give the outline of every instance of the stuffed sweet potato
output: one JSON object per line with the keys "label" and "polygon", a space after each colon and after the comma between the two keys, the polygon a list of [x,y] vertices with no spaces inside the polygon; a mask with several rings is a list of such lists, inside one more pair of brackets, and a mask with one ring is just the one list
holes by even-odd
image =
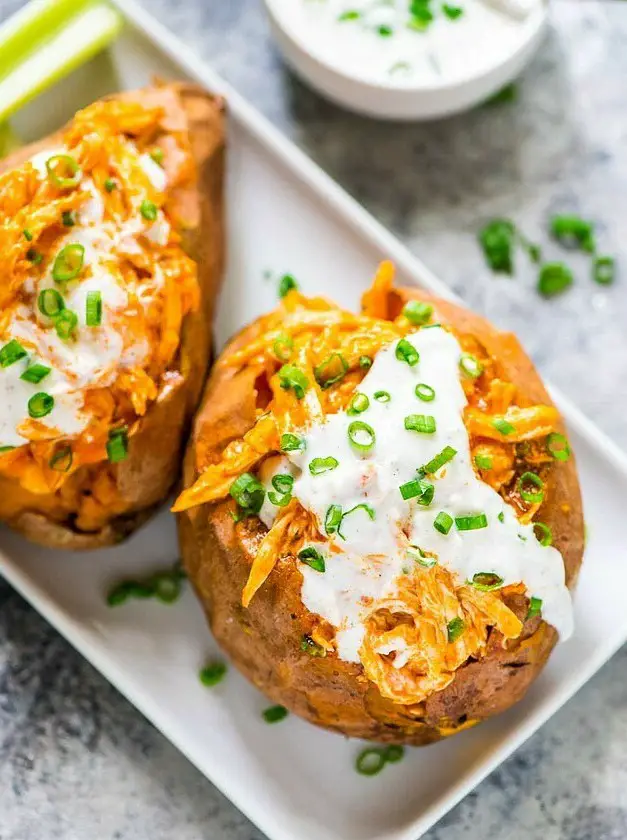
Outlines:
{"label": "stuffed sweet potato", "polygon": [[182,555],[216,638],[242,672],[273,700],[314,723],[351,736],[419,746],[474,725],[518,701],[541,670],[559,636],[566,638],[572,630],[571,591],[583,556],[583,524],[577,473],[563,424],[533,366],[515,339],[458,306],[413,289],[392,288],[393,268],[384,263],[357,316],[292,290],[277,310],[243,330],[224,351],[208,383],[184,465],[185,490],[177,501]]}
{"label": "stuffed sweet potato", "polygon": [[170,491],[178,476],[185,437],[200,395],[210,356],[210,324],[223,264],[224,111],[222,101],[189,84],[167,84],[109,97],[82,110],[60,133],[16,152],[0,165],[0,519],[36,542],[55,547],[89,549],[119,542],[143,522]]}

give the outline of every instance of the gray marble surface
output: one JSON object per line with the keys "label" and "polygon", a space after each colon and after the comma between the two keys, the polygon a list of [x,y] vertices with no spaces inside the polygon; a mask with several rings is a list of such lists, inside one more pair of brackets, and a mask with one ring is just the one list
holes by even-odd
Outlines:
{"label": "gray marble surface", "polygon": [[[317,97],[286,72],[270,43],[259,0],[143,0],[155,12],[404,241],[471,305],[519,332],[543,371],[623,446],[627,448],[627,240],[624,235],[627,212],[627,3],[554,0],[552,31],[522,81],[518,102],[423,126],[390,126],[348,115]],[[166,840],[258,840],[262,837],[196,770],[5,584],[0,584],[0,840]],[[561,712],[432,831],[427,840],[536,840],[625,840],[627,833],[627,649],[622,650]],[[557,210],[572,210],[597,220],[603,249],[617,255],[622,275],[614,288],[602,289],[590,281],[585,260],[570,259],[578,274],[576,287],[556,302],[541,301],[533,291],[533,274],[523,265],[517,279],[494,279],[484,267],[474,239],[482,220],[500,214],[513,216],[532,238],[543,239],[547,217]],[[0,0],[0,19],[21,5],[20,0]]]}

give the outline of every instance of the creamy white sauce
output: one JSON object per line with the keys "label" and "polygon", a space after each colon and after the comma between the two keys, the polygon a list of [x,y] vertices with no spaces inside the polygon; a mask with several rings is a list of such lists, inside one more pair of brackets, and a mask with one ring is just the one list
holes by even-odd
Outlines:
{"label": "creamy white sauce", "polygon": [[[363,620],[375,602],[395,594],[398,580],[415,562],[406,553],[410,544],[438,555],[438,560],[462,582],[483,571],[500,575],[505,585],[523,582],[529,595],[542,599],[542,615],[566,639],[572,632],[572,605],[560,553],[555,548],[540,546],[532,525],[521,525],[510,506],[474,473],[463,413],[466,402],[459,375],[460,345],[452,334],[438,327],[423,329],[407,338],[420,354],[420,362],[413,367],[395,358],[396,344],[380,351],[358,390],[370,397],[369,409],[355,417],[342,411],[306,432],[306,452],[289,454],[290,461],[302,471],[294,484],[293,494],[316,516],[322,535],[329,505],[336,504],[345,512],[361,504],[368,504],[374,512],[374,522],[362,508],[344,518],[341,528],[343,540],[334,535],[322,549],[327,569],[322,574],[301,563],[303,576],[302,601],[307,608],[335,625],[339,656],[357,663],[364,634]],[[447,447],[457,450],[456,456],[434,476],[435,497],[429,508],[402,499],[399,486],[418,477],[416,471]],[[437,532],[432,523],[441,510],[455,517],[485,513],[489,527],[473,531],[457,531],[454,525],[447,536]],[[369,454],[359,454],[349,443],[347,428],[355,419],[366,422],[376,431],[376,444]],[[437,427],[435,435],[405,430],[404,418],[411,414],[433,415]],[[333,457],[340,463],[335,470],[312,476],[308,467],[312,459]],[[436,390],[435,400],[425,403],[415,396],[415,385],[425,383]],[[374,399],[375,392],[383,390],[390,393],[390,401],[385,404]]]}
{"label": "creamy white sauce", "polygon": [[148,154],[144,153],[139,158],[139,164],[155,189],[161,193],[165,190],[167,183],[167,177],[163,168]]}
{"label": "creamy white sauce", "polygon": [[[414,31],[408,25],[411,19],[408,0],[326,0],[320,3],[309,0],[272,0],[271,6],[287,32],[321,61],[348,75],[379,84],[402,87],[420,84],[446,84],[481,74],[508,58],[525,42],[530,28],[535,27],[544,13],[542,0],[449,0],[449,5],[461,8],[463,13],[453,21],[443,13],[441,3],[434,0],[430,6],[435,18],[424,31]],[[351,14],[358,14],[357,19],[341,19]]]}

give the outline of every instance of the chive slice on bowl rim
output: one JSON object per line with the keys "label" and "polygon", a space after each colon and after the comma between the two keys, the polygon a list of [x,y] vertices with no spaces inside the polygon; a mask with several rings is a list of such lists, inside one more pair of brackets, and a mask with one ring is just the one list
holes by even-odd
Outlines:
{"label": "chive slice on bowl rim", "polygon": [[[526,502],[532,504],[538,504],[542,502],[544,498],[544,483],[540,477],[535,473],[528,471],[521,475],[518,481],[518,488],[521,498]],[[531,484],[536,490],[527,489]]]}
{"label": "chive slice on bowl rim", "polygon": [[445,511],[440,511],[436,517],[433,524],[436,531],[444,535],[448,535],[454,523],[453,517]]}
{"label": "chive slice on bowl rim", "polygon": [[563,292],[573,284],[573,274],[570,268],[563,263],[557,262],[544,264],[540,269],[537,286],[539,293],[543,296],[549,298],[553,297]]}
{"label": "chive slice on bowl rim", "polygon": [[595,282],[601,285],[609,285],[613,283],[615,278],[615,259],[610,256],[597,256],[594,261],[593,268],[593,278]]}
{"label": "chive slice on bowl rim", "polygon": [[284,274],[280,279],[279,283],[278,292],[280,299],[284,298],[290,291],[294,290],[298,291],[299,287],[297,281],[292,275],[288,274]]}
{"label": "chive slice on bowl rim", "polygon": [[309,386],[309,381],[306,375],[298,366],[291,364],[284,364],[278,372],[280,387],[284,390],[293,390],[297,399],[303,399],[305,392]]}
{"label": "chive slice on bowl rim", "polygon": [[551,433],[547,436],[546,443],[546,448],[548,452],[554,459],[565,462],[570,458],[571,452],[568,440],[562,433]]}
{"label": "chive slice on bowl rim", "polygon": [[265,489],[259,480],[250,473],[247,472],[238,477],[231,485],[229,492],[242,510],[247,514],[257,514],[261,509],[265,496]]}
{"label": "chive slice on bowl rim", "polygon": [[79,243],[73,243],[67,245],[61,249],[55,258],[52,269],[52,276],[54,281],[58,283],[62,283],[70,281],[78,277],[81,272],[84,263],[85,249],[83,245]]}
{"label": "chive slice on bowl rim", "polygon": [[505,520],[505,516],[503,511],[502,511],[498,514],[497,518],[500,523],[504,524]]}
{"label": "chive slice on bowl rim", "polygon": [[65,446],[57,449],[50,459],[49,464],[50,469],[60,472],[67,473],[71,468],[73,460],[73,455],[71,447]]}
{"label": "chive slice on bowl rim", "polygon": [[544,523],[537,521],[532,523],[539,543],[544,547],[550,546],[552,543],[552,530]]}
{"label": "chive slice on bowl rim", "polygon": [[102,322],[102,296],[100,291],[93,290],[88,292],[86,298],[86,325],[90,327],[100,326]]}
{"label": "chive slice on bowl rim", "polygon": [[484,368],[480,361],[473,355],[469,353],[465,353],[460,357],[459,364],[459,368],[464,376],[469,379],[474,380],[480,377],[483,372]]}
{"label": "chive slice on bowl rim", "polygon": [[307,565],[319,573],[324,573],[326,570],[325,560],[323,555],[313,546],[309,546],[299,551],[298,556],[299,560]]}
{"label": "chive slice on bowl rim", "polygon": [[541,614],[542,607],[543,603],[542,599],[534,596],[530,597],[530,602],[527,614],[526,619],[530,619],[535,617]]}
{"label": "chive slice on bowl rim", "polygon": [[436,419],[431,415],[425,415],[413,414],[405,417],[404,420],[404,426],[407,431],[414,431],[423,434],[434,434],[436,431]]}
{"label": "chive slice on bowl rim", "polygon": [[334,456],[330,456],[326,457],[320,457],[312,459],[309,464],[309,473],[314,476],[320,475],[333,470],[339,466],[339,462]]}
{"label": "chive slice on bowl rim", "polygon": [[516,431],[515,426],[508,421],[504,418],[495,418],[492,423],[493,427],[503,436],[507,436],[514,433]]}
{"label": "chive slice on bowl rim", "polygon": [[72,189],[78,186],[82,177],[82,171],[76,160],[71,155],[63,154],[58,154],[50,157],[46,162],[46,168],[49,179],[53,185],[60,189]]}
{"label": "chive slice on bowl rim", "polygon": [[474,514],[474,515],[455,517],[455,524],[458,531],[469,531],[482,529],[488,526],[487,516],[483,513]]}
{"label": "chive slice on bowl rim", "polygon": [[53,318],[60,314],[65,307],[63,299],[61,295],[56,289],[49,288],[41,291],[38,297],[38,306],[40,313],[47,317]]}
{"label": "chive slice on bowl rim", "polygon": [[374,393],[373,397],[377,401],[381,403],[386,403],[391,401],[391,396],[389,392],[382,390]]}
{"label": "chive slice on bowl rim", "polygon": [[38,392],[29,399],[27,407],[30,417],[37,419],[47,416],[53,410],[55,402],[53,396],[44,392]]}
{"label": "chive slice on bowl rim", "polygon": [[361,775],[368,776],[374,776],[379,774],[383,769],[386,763],[385,750],[382,748],[368,747],[361,751],[357,757],[355,764],[356,771]]}
{"label": "chive slice on bowl rim", "polygon": [[72,336],[78,325],[78,317],[74,311],[67,309],[63,309],[54,319],[54,326],[58,336],[64,340],[69,340]]}
{"label": "chive slice on bowl rim", "polygon": [[478,572],[467,583],[482,592],[490,592],[502,588],[504,583],[504,579],[495,573],[489,572]]}
{"label": "chive slice on bowl rim", "polygon": [[314,368],[314,376],[317,382],[324,391],[343,379],[348,371],[349,367],[347,362],[341,354],[337,352],[333,352],[322,362]]}
{"label": "chive slice on bowl rim", "polygon": [[141,202],[140,209],[140,213],[143,218],[148,221],[153,222],[157,219],[158,209],[156,204],[149,200],[145,199]]}
{"label": "chive slice on bowl rim", "polygon": [[485,259],[489,267],[496,273],[513,274],[513,259],[516,231],[513,222],[508,219],[494,219],[483,227],[479,234],[479,241],[483,251]]}
{"label": "chive slice on bowl rim", "polygon": [[447,623],[447,634],[449,643],[454,643],[463,633],[465,629],[465,623],[461,618],[456,617]]}
{"label": "chive slice on bowl rim", "polygon": [[457,453],[457,450],[450,446],[446,446],[444,449],[422,467],[420,468],[419,472],[426,474],[434,474],[453,459]]}
{"label": "chive slice on bowl rim", "polygon": [[125,460],[128,454],[128,429],[125,427],[110,429],[106,449],[108,460],[112,463],[119,463]]}
{"label": "chive slice on bowl rim", "polygon": [[179,599],[182,590],[180,578],[171,572],[162,572],[153,575],[149,582],[153,590],[154,597],[163,603],[170,604],[174,603]]}
{"label": "chive slice on bowl rim", "polygon": [[354,416],[362,413],[368,409],[370,404],[370,400],[366,394],[357,391],[352,397],[347,410],[347,414],[350,416]]}
{"label": "chive slice on bowl rim", "polygon": [[595,249],[594,227],[592,223],[574,215],[556,215],[551,219],[550,228],[551,235],[563,245],[570,246],[578,246],[582,250],[589,253],[593,253]]}
{"label": "chive slice on bowl rim", "polygon": [[37,384],[40,382],[51,373],[51,368],[39,363],[35,363],[28,366],[25,371],[21,374],[20,379],[33,384]]}
{"label": "chive slice on bowl rim", "polygon": [[16,339],[12,339],[1,348],[0,349],[0,367],[6,368],[12,365],[21,359],[27,357],[27,352],[23,346]]}
{"label": "chive slice on bowl rim", "polygon": [[415,300],[411,300],[406,303],[402,311],[402,315],[414,326],[421,326],[427,323],[431,318],[435,308],[430,304]]}
{"label": "chive slice on bowl rim", "polygon": [[299,451],[304,451],[306,448],[306,442],[304,438],[292,433],[285,433],[281,435],[280,442],[280,449],[282,452]]}
{"label": "chive slice on bowl rim", "polygon": [[374,429],[368,424],[360,420],[356,420],[349,424],[348,429],[348,437],[353,448],[360,452],[365,453],[370,451],[374,447],[376,440],[376,435]]}
{"label": "chive slice on bowl rim", "polygon": [[266,723],[271,724],[277,723],[285,719],[289,713],[287,709],[279,704],[266,709],[262,712],[262,716]]}
{"label": "chive slice on bowl rim", "polygon": [[199,676],[200,682],[206,687],[214,687],[222,681],[227,672],[227,667],[225,663],[221,662],[215,662],[207,665],[199,671]]}
{"label": "chive slice on bowl rim", "polygon": [[436,393],[434,389],[430,386],[424,383],[419,383],[415,388],[415,395],[421,400],[425,402],[430,402],[435,399]]}
{"label": "chive slice on bowl rim", "polygon": [[395,354],[396,359],[406,363],[411,367],[415,366],[419,362],[420,358],[419,352],[414,347],[407,339],[403,338],[399,340],[399,341],[396,347]]}

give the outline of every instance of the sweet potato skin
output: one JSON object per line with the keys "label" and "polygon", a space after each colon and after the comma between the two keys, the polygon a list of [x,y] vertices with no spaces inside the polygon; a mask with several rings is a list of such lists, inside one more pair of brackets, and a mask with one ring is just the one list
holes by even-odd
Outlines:
{"label": "sweet potato skin", "polygon": [[[179,515],[180,545],[185,566],[207,615],[214,636],[241,672],[272,700],[313,723],[349,736],[409,745],[426,745],[507,709],[521,699],[546,662],[557,640],[557,632],[538,617],[526,621],[520,638],[504,644],[499,632],[491,632],[486,657],[460,667],[452,684],[423,703],[404,707],[382,697],[375,685],[367,680],[361,667],[332,657],[316,658],[301,650],[302,637],[312,630],[312,619],[300,600],[301,576],[292,557],[282,557],[248,609],[241,606],[241,595],[257,547],[266,530],[255,518],[235,525],[227,502],[196,507]],[[255,384],[252,372],[217,367],[210,378],[195,423],[184,466],[184,485],[189,486],[207,463],[217,458],[227,443],[247,431],[255,421]],[[513,335],[499,332],[482,318],[455,305],[411,288],[394,291],[399,309],[410,298],[433,302],[438,321],[451,323],[459,331],[476,336],[499,365],[501,376],[517,385],[533,402],[551,404],[550,398],[532,363]],[[568,586],[574,587],[583,555],[583,522],[580,493],[574,458],[556,465],[539,518],[552,529],[554,544],[563,554]],[[248,343],[260,330],[254,323],[232,341],[226,353]],[[523,621],[528,607],[523,596],[510,597],[507,604]]]}
{"label": "sweet potato skin", "polygon": [[[199,400],[211,355],[211,321],[224,265],[224,239],[223,186],[225,162],[225,110],[223,101],[192,84],[174,83],[122,94],[115,97],[164,107],[165,120],[186,121],[198,177],[196,188],[180,188],[171,192],[168,202],[186,222],[182,237],[184,250],[197,263],[202,307],[186,316],[183,324],[179,350],[173,364],[162,378],[157,399],[139,423],[139,428],[129,441],[128,458],[112,468],[124,509],[97,532],[80,532],[71,521],[57,517],[51,500],[49,515],[46,511],[46,500],[39,497],[26,498],[8,524],[30,540],[49,547],[73,550],[95,549],[121,542],[146,521],[169,494],[179,477],[184,445],[191,421]],[[0,163],[0,173],[19,165],[39,151],[51,147],[61,137],[60,133],[18,150]],[[0,477],[0,494],[16,492],[10,479]]]}

